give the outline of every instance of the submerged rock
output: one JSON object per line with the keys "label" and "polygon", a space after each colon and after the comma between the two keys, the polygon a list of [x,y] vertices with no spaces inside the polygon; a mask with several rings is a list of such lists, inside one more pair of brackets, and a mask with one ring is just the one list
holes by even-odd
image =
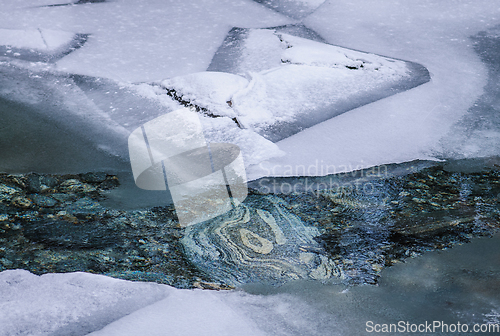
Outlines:
{"label": "submerged rock", "polygon": [[103,248],[121,243],[121,239],[119,233],[116,228],[108,227],[100,223],[88,223],[84,224],[78,223],[74,223],[62,220],[52,220],[37,220],[26,222],[23,226],[24,232],[24,236],[34,242],[46,244],[46,246],[76,248]]}
{"label": "submerged rock", "polygon": [[[491,235],[500,229],[500,172],[497,157],[484,161],[481,169],[467,170],[450,169],[450,163],[427,163],[415,162],[385,167],[381,176],[360,172],[318,178],[317,184],[328,185],[327,189],[270,195],[266,184],[260,191],[250,189],[248,198],[229,212],[211,220],[181,229],[173,207],[160,207],[142,210],[111,209],[103,202],[111,189],[119,184],[117,177],[111,175],[92,177],[88,175],[14,175],[0,174],[0,269],[25,269],[35,273],[84,271],[108,275],[130,280],[159,282],[182,288],[226,289],[248,283],[280,284],[298,279],[334,280],[349,284],[376,284],[382,269],[432,250],[449,248],[467,242],[474,237]],[[276,186],[304,182],[299,179],[271,179]],[[40,193],[34,192],[32,181],[38,181],[47,187]]]}
{"label": "submerged rock", "polygon": [[56,205],[57,204],[57,200],[51,197],[49,197],[41,195],[35,195],[31,197],[31,198],[34,203],[42,207],[52,207]]}
{"label": "submerged rock", "polygon": [[336,276],[340,276],[340,271],[336,265],[323,254],[324,252],[314,238],[320,234],[316,228],[308,226],[297,216],[287,210],[287,204],[281,199],[275,196],[266,196],[262,197],[252,196],[231,211],[213,220],[190,226],[186,228],[185,236],[181,241],[188,257],[198,268],[217,280],[234,286],[254,282],[272,284],[280,284],[291,280],[304,279],[326,279]]}

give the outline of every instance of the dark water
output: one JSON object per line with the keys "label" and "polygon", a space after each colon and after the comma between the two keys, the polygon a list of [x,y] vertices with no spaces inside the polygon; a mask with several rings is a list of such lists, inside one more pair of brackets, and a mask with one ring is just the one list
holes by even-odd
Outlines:
{"label": "dark water", "polygon": [[[448,328],[465,324],[470,332],[476,323],[478,328],[492,328],[500,322],[500,235],[489,238],[476,239],[468,244],[448,250],[431,252],[382,271],[381,278],[377,286],[365,286],[347,287],[340,285],[328,285],[312,282],[300,282],[288,284],[279,288],[256,286],[249,286],[244,289],[248,292],[262,295],[289,294],[296,297],[309,304],[309,310],[303,311],[303,315],[295,317],[315,325],[316,335],[363,335],[378,334],[369,330],[377,324],[380,329],[386,324],[407,327],[413,325],[440,323],[430,332],[418,333],[425,335],[448,335],[453,334],[470,335],[475,333],[454,333],[442,325],[447,324]],[[408,331],[383,333],[393,335],[406,335],[411,333]]]}

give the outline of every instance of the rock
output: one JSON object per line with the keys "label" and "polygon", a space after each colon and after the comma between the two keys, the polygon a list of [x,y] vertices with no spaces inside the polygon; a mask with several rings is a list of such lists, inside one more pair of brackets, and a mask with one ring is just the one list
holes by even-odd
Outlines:
{"label": "rock", "polygon": [[75,224],[79,222],[78,218],[77,218],[74,216],[69,214],[65,211],[59,211],[57,214],[57,215],[59,218],[64,220]]}
{"label": "rock", "polygon": [[46,176],[42,176],[40,180],[42,184],[42,189],[44,185],[45,186],[49,188],[53,188],[57,186],[59,183],[59,182],[58,178],[52,175],[44,175]]}
{"label": "rock", "polygon": [[17,207],[24,208],[29,208],[32,206],[32,202],[30,199],[23,196],[17,196],[12,199],[11,204]]}
{"label": "rock", "polygon": [[109,227],[92,222],[75,224],[64,220],[53,220],[43,219],[41,220],[35,220],[28,222],[23,225],[25,237],[35,242],[50,246],[70,248],[72,249],[85,248],[103,248],[121,243],[122,239],[118,232]]}
{"label": "rock", "polygon": [[291,280],[304,279],[326,279],[340,275],[340,271],[333,262],[325,256],[321,254],[322,250],[319,245],[314,239],[319,233],[316,228],[306,226],[299,217],[295,216],[287,210],[287,204],[280,198],[273,196],[250,196],[247,200],[226,214],[209,221],[187,227],[181,242],[189,259],[201,270],[220,282],[234,286],[247,283],[281,284]]}
{"label": "rock", "polygon": [[114,176],[110,176],[98,186],[100,187],[100,188],[105,190],[114,188],[119,186],[120,184],[118,178],[117,178]]}
{"label": "rock", "polygon": [[55,194],[51,194],[51,197],[55,199],[60,202],[62,202],[71,201],[75,199],[75,195],[60,193],[53,193]]}
{"label": "rock", "polygon": [[40,195],[33,195],[29,197],[31,198],[31,200],[36,204],[42,207],[51,207],[55,206],[58,202],[54,198],[46,196]]}
{"label": "rock", "polygon": [[86,197],[79,199],[66,208],[67,213],[75,216],[79,218],[84,218],[88,216],[97,216],[103,214],[105,210],[99,203],[94,201],[89,198]]}
{"label": "rock", "polygon": [[8,201],[12,199],[12,196],[23,191],[19,188],[17,188],[5,185],[6,184],[0,184],[0,202],[5,200]]}
{"label": "rock", "polygon": [[80,174],[80,177],[83,182],[92,183],[99,183],[105,181],[107,177],[107,174],[103,172],[88,172],[90,173]]}
{"label": "rock", "polygon": [[74,192],[81,192],[86,193],[91,192],[96,190],[96,187],[93,186],[85,183],[81,183],[79,180],[75,179],[69,179],[61,183],[62,190]]}
{"label": "rock", "polygon": [[7,268],[11,267],[13,264],[13,262],[5,258],[1,258],[0,261],[1,264]]}
{"label": "rock", "polygon": [[26,183],[27,191],[31,193],[40,193],[42,190],[42,184],[40,180],[40,175],[32,173],[28,175],[26,179]]}

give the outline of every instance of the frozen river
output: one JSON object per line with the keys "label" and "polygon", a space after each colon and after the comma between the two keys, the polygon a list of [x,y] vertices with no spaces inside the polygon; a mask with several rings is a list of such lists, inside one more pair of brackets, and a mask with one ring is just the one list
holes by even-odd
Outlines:
{"label": "frozen river", "polygon": [[[78,174],[98,170],[117,175],[123,185],[108,193],[102,205],[121,212],[171,204],[166,192],[147,192],[136,187],[129,159],[128,136],[145,123],[186,105],[198,112],[208,142],[235,143],[241,150],[245,172],[252,188],[278,186],[272,193],[289,194],[284,188],[304,185],[307,177],[320,184],[322,176],[357,171],[377,166],[404,170],[410,160],[431,166],[433,161],[452,161],[443,171],[464,174],[451,213],[431,195],[442,208],[437,215],[418,209],[420,196],[413,197],[415,208],[408,218],[440,218],[453,227],[456,213],[469,215],[469,202],[474,202],[475,220],[493,223],[486,236],[498,230],[498,195],[491,194],[496,186],[481,194],[482,182],[469,182],[486,164],[490,170],[488,186],[498,184],[500,139],[500,7],[495,0],[401,2],[394,0],[322,1],[318,0],[224,1],[197,0],[180,2],[116,0],[102,1],[31,0],[20,2],[0,0],[0,173]],[[403,333],[435,321],[432,331],[425,329],[424,334],[454,334],[450,328],[479,328],[500,323],[500,249],[498,234],[492,238],[473,238],[471,243],[449,249],[407,255],[406,263],[395,262],[380,272],[377,285],[354,285],[350,282],[301,280],[278,286],[259,284],[238,285],[232,292],[180,289],[165,285],[120,280],[89,273],[49,274],[39,276],[11,266],[7,229],[18,230],[28,238],[30,218],[84,220],[68,211],[73,205],[57,200],[59,212],[22,204],[21,194],[40,206],[34,195],[45,191],[10,185],[3,174],[0,189],[0,236],[0,277],[0,335],[353,335],[372,334],[396,324]],[[379,234],[376,244],[383,245],[388,230],[381,228],[390,210],[370,212],[352,227]],[[365,191],[357,200],[335,198],[336,204],[362,211],[356,200],[398,207],[398,201]],[[50,260],[48,250],[29,261]],[[315,223],[323,235],[334,227]],[[302,220],[307,224],[310,209],[304,204]],[[77,182],[67,177],[66,193]],[[270,224],[279,246],[279,228]],[[445,185],[436,187],[439,192],[453,194]],[[268,214],[256,211],[269,224]],[[260,239],[259,252],[268,245]],[[248,232],[247,245],[255,246]],[[195,247],[190,256],[197,261]],[[96,224],[108,218],[94,218]]]}

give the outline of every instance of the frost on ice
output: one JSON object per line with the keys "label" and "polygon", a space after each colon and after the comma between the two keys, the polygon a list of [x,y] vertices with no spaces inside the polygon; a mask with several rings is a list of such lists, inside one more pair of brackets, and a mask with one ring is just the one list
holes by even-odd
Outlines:
{"label": "frost on ice", "polygon": [[27,61],[53,62],[65,56],[75,50],[83,46],[87,40],[88,34],[76,34],[68,32],[45,29],[30,29],[26,30],[0,29],[0,56],[4,56]]}
{"label": "frost on ice", "polygon": [[314,329],[317,318],[326,318],[325,314],[290,295],[251,295],[240,291],[220,292],[210,291],[177,289],[163,284],[126,281],[99,275],[78,272],[74,273],[35,275],[23,270],[10,270],[0,272],[0,336],[23,335],[38,336],[61,335],[93,335],[97,336],[158,335],[200,336],[205,335],[246,335],[250,336],[277,335],[322,335]]}
{"label": "frost on ice", "polygon": [[305,17],[315,11],[319,6],[325,2],[325,0],[253,0],[264,5],[278,12],[293,18],[298,19]]}
{"label": "frost on ice", "polygon": [[[286,26],[269,29],[233,29],[215,55],[209,68],[210,72],[197,73],[165,80],[159,85],[178,100],[205,109],[205,115],[232,118],[239,128],[251,130],[274,143],[316,124],[357,107],[427,82],[430,78],[426,69],[418,64],[338,47],[318,41],[317,34],[302,26]],[[312,37],[317,40],[302,37]]]}

